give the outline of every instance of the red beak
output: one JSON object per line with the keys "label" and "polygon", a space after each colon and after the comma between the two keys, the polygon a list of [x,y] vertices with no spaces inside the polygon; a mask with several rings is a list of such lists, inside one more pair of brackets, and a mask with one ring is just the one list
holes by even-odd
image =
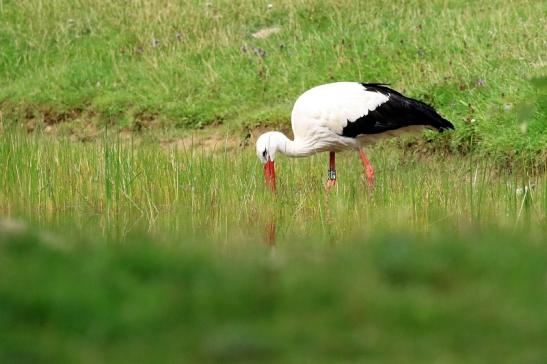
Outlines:
{"label": "red beak", "polygon": [[264,165],[264,173],[266,185],[270,190],[270,191],[275,192],[276,188],[276,183],[275,170],[274,161],[273,161],[269,159],[268,160]]}

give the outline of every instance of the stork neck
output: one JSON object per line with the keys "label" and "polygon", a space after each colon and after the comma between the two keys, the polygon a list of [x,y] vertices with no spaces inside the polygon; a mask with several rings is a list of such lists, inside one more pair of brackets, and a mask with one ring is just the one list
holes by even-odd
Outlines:
{"label": "stork neck", "polygon": [[283,154],[289,157],[303,157],[308,156],[314,153],[313,149],[308,148],[306,144],[303,143],[297,139],[291,140],[283,134],[281,134],[282,136],[279,141],[279,146],[278,150]]}

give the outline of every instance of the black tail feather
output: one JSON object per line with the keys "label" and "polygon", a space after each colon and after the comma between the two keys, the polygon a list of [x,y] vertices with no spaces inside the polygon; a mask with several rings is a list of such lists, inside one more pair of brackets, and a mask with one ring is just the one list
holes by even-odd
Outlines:
{"label": "black tail feather", "polygon": [[352,137],[369,134],[378,134],[411,126],[421,126],[432,127],[441,132],[450,129],[454,129],[453,123],[445,119],[432,107],[421,101],[409,98],[383,84],[377,83],[369,83],[367,84],[362,84],[367,90],[381,93],[388,96],[388,100],[366,114],[354,121],[349,121],[342,131],[342,136]]}
{"label": "black tail feather", "polygon": [[451,129],[454,129],[454,125],[449,121],[441,116],[434,108],[427,104],[423,102],[405,97],[408,101],[408,108],[414,110],[408,114],[412,115],[415,121],[420,121],[426,125],[432,126],[440,132]]}

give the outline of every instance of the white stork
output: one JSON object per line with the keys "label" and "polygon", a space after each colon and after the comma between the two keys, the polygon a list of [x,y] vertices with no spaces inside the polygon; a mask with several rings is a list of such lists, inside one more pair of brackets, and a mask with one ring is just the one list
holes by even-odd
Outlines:
{"label": "white stork", "polygon": [[361,147],[380,137],[398,135],[402,132],[418,131],[428,127],[441,131],[454,128],[453,124],[442,117],[430,106],[420,101],[409,98],[383,84],[348,82],[338,82],[317,86],[307,91],[298,98],[292,110],[291,121],[294,137],[293,142],[282,133],[274,131],[262,134],[258,139],[256,145],[257,155],[264,165],[266,184],[275,192],[275,168],[274,164],[277,152],[290,157],[304,157],[320,152],[330,152],[327,188],[333,187],[336,183],[335,153],[347,150],[358,150],[370,187],[374,184],[374,170]]}

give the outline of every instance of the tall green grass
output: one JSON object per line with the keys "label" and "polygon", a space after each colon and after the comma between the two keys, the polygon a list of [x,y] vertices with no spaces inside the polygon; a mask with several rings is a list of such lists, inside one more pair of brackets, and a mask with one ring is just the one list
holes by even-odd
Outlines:
{"label": "tall green grass", "polygon": [[[3,113],[38,126],[72,120],[72,131],[91,123],[111,122],[122,127],[137,128],[157,125],[187,127],[221,123],[250,127],[260,123],[287,124],[291,106],[297,96],[311,86],[332,81],[347,80],[386,82],[411,96],[430,102],[458,128],[451,146],[455,149],[466,143],[479,150],[511,159],[524,154],[544,161],[546,148],[545,83],[544,14],[547,10],[543,1],[493,2],[451,1],[388,3],[381,1],[275,1],[270,9],[267,2],[251,0],[234,1],[129,1],[121,2],[78,0],[25,1],[0,2],[0,101]],[[251,34],[266,27],[279,27],[281,31],[265,39],[252,38]]]}
{"label": "tall green grass", "polygon": [[409,152],[402,154],[384,145],[371,149],[369,154],[377,171],[377,187],[371,191],[362,184],[362,169],[355,153],[342,154],[338,165],[339,183],[332,193],[325,193],[324,182],[327,164],[324,154],[302,160],[279,159],[277,163],[279,191],[275,197],[264,189],[261,165],[252,151],[240,152],[221,150],[214,152],[191,148],[186,149],[164,148],[156,144],[105,137],[103,141],[94,143],[75,143],[65,138],[55,138],[9,132],[0,136],[0,204],[5,214],[30,218],[46,226],[51,219],[67,220],[84,228],[92,219],[105,229],[115,229],[122,237],[136,229],[155,231],[184,229],[188,228],[218,237],[260,229],[271,221],[281,226],[279,233],[307,235],[319,232],[322,237],[335,237],[360,232],[373,232],[377,230],[441,231],[446,230],[464,231],[472,228],[499,227],[544,233],[547,211],[547,181],[541,172],[528,169],[509,171],[501,169],[493,162],[479,158],[436,155],[428,158]]}

